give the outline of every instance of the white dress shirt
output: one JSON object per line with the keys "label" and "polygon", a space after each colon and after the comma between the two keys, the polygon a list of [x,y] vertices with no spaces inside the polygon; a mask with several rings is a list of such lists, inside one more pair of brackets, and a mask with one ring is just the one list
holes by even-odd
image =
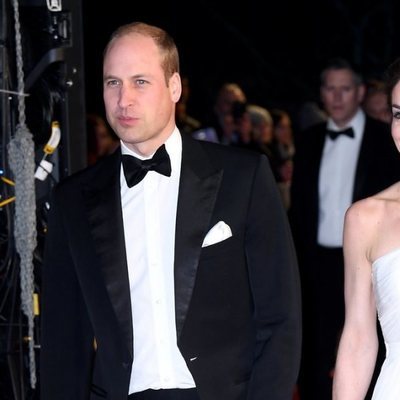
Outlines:
{"label": "white dress shirt", "polygon": [[[132,309],[134,358],[131,375],[129,394],[149,389],[186,388],[195,387],[195,383],[177,346],[177,339],[175,319],[174,275],[174,258],[175,228],[181,161],[182,143],[179,131],[176,127],[165,145],[171,161],[171,176],[167,177],[154,171],[149,171],[143,180],[131,188],[127,186],[122,167],[120,176],[121,182],[121,197]],[[144,159],[129,149],[121,142],[121,154],[129,154]]]}
{"label": "white dress shirt", "polygon": [[365,124],[365,114],[360,108],[353,118],[347,126],[343,128],[339,128],[331,119],[328,120],[327,129],[334,130],[341,130],[348,127],[352,127],[354,132],[353,138],[343,135],[339,135],[334,141],[327,134],[325,140],[321,162],[319,176],[319,211],[318,244],[327,247],[342,247],[344,218],[345,212],[352,203],[355,175]]}

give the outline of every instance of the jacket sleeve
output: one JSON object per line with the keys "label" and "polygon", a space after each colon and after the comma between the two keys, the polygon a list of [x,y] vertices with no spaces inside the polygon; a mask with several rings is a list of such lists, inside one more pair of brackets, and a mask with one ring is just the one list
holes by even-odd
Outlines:
{"label": "jacket sleeve", "polygon": [[262,156],[254,177],[250,206],[248,212],[246,236],[246,254],[255,309],[254,314],[257,332],[256,339],[256,359],[251,378],[248,396],[248,400],[291,400],[299,369],[301,346],[301,304],[300,285],[297,261],[286,213],[266,158]]}
{"label": "jacket sleeve", "polygon": [[74,265],[74,261],[69,250],[69,242],[65,226],[65,222],[59,207],[60,200],[53,196],[49,216],[48,231],[45,244],[44,263],[42,271],[41,324],[40,379],[42,400],[87,399],[91,372],[91,361],[94,349],[93,343],[94,337],[85,308]]}

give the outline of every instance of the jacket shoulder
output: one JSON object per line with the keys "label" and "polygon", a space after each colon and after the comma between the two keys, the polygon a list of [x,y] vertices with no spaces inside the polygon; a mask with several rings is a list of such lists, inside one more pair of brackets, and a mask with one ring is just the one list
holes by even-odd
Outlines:
{"label": "jacket shoulder", "polygon": [[86,167],[67,176],[58,182],[54,187],[53,192],[57,193],[64,193],[71,192],[83,186],[91,186],[99,184],[101,187],[103,183],[112,174],[119,171],[116,167],[120,161],[120,152],[117,151],[112,154],[102,159],[95,164]]}
{"label": "jacket shoulder", "polygon": [[265,157],[262,153],[257,151],[234,146],[204,141],[197,141],[205,153],[217,160],[230,160],[239,159],[244,162],[249,161],[249,162],[257,160],[261,157]]}

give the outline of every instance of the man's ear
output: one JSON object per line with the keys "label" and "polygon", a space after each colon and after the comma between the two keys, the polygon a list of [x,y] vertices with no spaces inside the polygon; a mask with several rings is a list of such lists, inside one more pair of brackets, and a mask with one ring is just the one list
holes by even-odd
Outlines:
{"label": "man's ear", "polygon": [[176,71],[171,77],[169,81],[169,86],[171,97],[172,100],[176,103],[178,102],[181,96],[182,90],[182,85],[180,76]]}

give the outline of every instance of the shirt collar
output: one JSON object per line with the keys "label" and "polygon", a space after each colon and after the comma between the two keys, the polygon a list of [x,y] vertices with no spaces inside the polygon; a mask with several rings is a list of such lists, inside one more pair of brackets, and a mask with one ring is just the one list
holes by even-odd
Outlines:
{"label": "shirt collar", "polygon": [[352,127],[356,138],[360,138],[362,134],[364,129],[366,117],[364,111],[360,108],[359,108],[353,117],[345,127],[339,128],[331,118],[328,118],[327,125],[327,129],[330,130],[337,131]]}

